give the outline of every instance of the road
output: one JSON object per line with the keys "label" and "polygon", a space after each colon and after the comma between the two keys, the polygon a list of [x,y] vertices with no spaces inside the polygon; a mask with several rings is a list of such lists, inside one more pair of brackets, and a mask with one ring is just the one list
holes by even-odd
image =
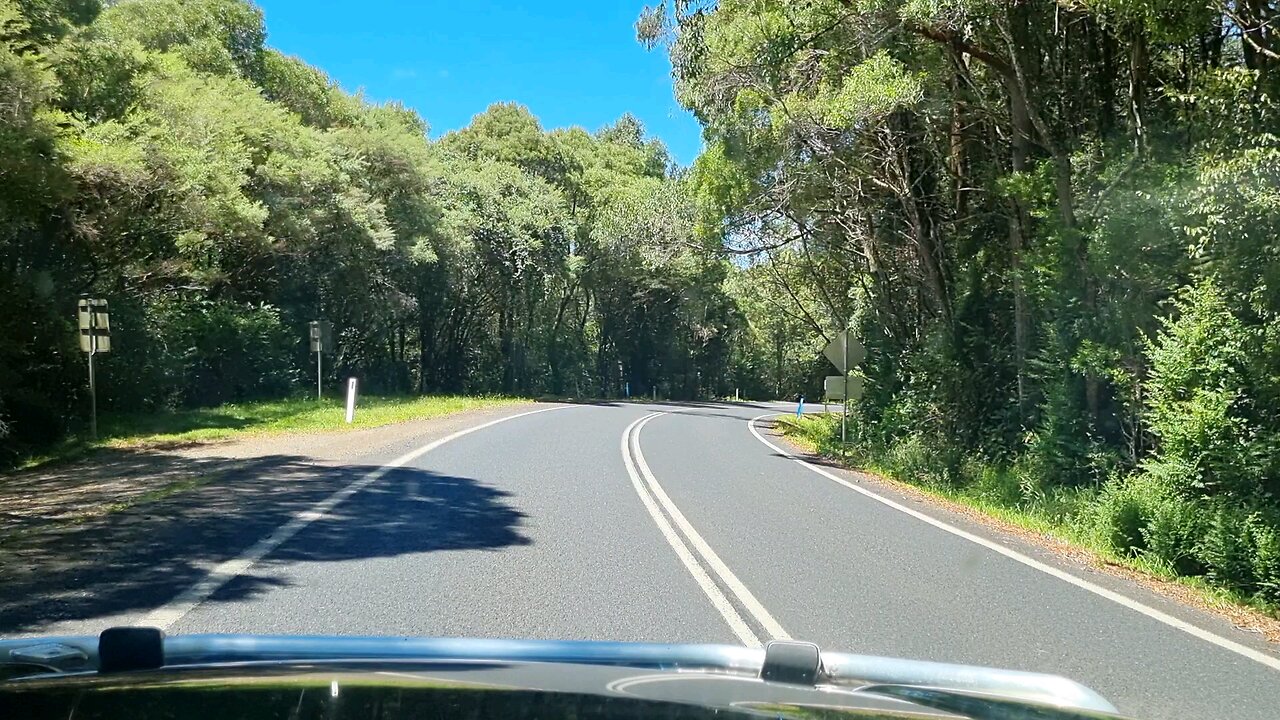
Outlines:
{"label": "road", "polygon": [[[82,615],[74,629],[93,631],[112,622],[150,622],[172,633],[223,632],[479,636],[756,644],[784,636],[812,641],[827,649],[1065,674],[1094,688],[1135,718],[1272,719],[1280,706],[1280,656],[1265,642],[1211,615],[1173,603],[1128,580],[1105,574],[852,473],[799,462],[759,418],[791,407],[771,404],[641,404],[603,403],[519,409],[451,435],[351,462],[286,509],[217,541],[227,551],[204,555],[192,570],[139,590],[147,599]],[[177,553],[207,533],[192,531],[163,541]]]}

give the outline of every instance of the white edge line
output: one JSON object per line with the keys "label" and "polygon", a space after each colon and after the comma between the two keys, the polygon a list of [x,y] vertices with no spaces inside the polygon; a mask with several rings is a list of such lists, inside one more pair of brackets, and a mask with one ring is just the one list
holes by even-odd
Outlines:
{"label": "white edge line", "polygon": [[632,452],[634,459],[653,494],[674,520],[697,551],[748,611],[775,640],[791,640],[790,636],[751,592],[727,566],[686,518],[666,493],[648,466],[641,451],[639,439],[644,426],[656,415],[641,420],[631,436]]}
{"label": "white edge line", "polygon": [[1135,600],[991,541],[958,528],[849,482],[821,468],[810,463],[764,438],[754,425],[759,420],[779,413],[767,413],[748,421],[750,431],[759,441],[789,459],[824,477],[894,509],[976,544],[1142,614],[1162,623],[1276,670],[1280,670],[1280,659],[1215,634]]}
{"label": "white edge line", "polygon": [[506,416],[458,431],[408,452],[369,472],[303,511],[296,512],[292,519],[261,539],[238,557],[220,563],[212,568],[208,574],[164,605],[151,611],[143,621],[144,625],[167,629],[206,600],[222,586],[247,570],[311,523],[322,518],[351,496],[378,480],[389,471],[400,467],[445,444],[468,434],[514,419],[530,415],[573,407],[569,405],[559,405]]}
{"label": "white edge line", "polygon": [[743,645],[753,648],[763,647],[761,641],[746,623],[728,599],[715,584],[664,516],[654,500],[646,490],[630,453],[629,443],[633,430],[640,424],[663,413],[652,413],[634,421],[623,432],[621,442],[622,457],[633,487],[661,533],[694,579]]}

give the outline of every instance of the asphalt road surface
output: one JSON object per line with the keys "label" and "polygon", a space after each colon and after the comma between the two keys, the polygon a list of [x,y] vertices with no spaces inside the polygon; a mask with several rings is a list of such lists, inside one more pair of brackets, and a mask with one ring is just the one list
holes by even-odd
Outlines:
{"label": "asphalt road surface", "polygon": [[[1172,603],[1132,582],[1103,574],[952,513],[909,499],[853,473],[800,462],[769,429],[768,416],[793,407],[780,404],[617,404],[525,407],[454,436],[403,448],[397,457],[367,457],[335,470],[316,491],[275,516],[242,527],[184,576],[151,586],[131,610],[81,613],[84,632],[124,620],[162,625],[169,633],[226,632],[514,637],[757,644],[784,637],[813,641],[825,649],[1050,672],[1083,681],[1135,718],[1272,719],[1280,716],[1280,656],[1266,642],[1208,614]],[[187,541],[181,535],[164,541],[177,554]]]}

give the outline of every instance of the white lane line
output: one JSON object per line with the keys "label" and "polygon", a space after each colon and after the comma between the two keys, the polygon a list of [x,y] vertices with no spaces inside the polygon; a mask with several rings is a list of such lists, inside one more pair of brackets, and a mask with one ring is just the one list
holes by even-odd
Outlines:
{"label": "white lane line", "polygon": [[631,423],[624,431],[621,442],[622,456],[633,487],[655,523],[688,571],[743,645],[753,648],[762,648],[762,643],[694,556],[662,513],[654,499],[646,490],[631,455],[629,443],[633,431],[639,424],[664,413],[652,413]]}
{"label": "white lane line", "polygon": [[402,466],[447,443],[466,435],[513,419],[550,411],[564,409],[571,406],[554,406],[520,413],[500,418],[458,431],[409,452],[369,472],[307,509],[296,513],[292,519],[253,545],[238,557],[218,564],[203,578],[164,605],[151,611],[141,624],[167,629],[208,598],[222,586],[247,570],[311,523],[321,518],[356,493],[378,480],[389,471]]}
{"label": "white lane line", "polygon": [[852,483],[808,462],[764,438],[755,426],[757,421],[778,413],[767,413],[749,420],[750,431],[758,440],[778,453],[822,476],[885,505],[976,544],[1142,614],[1162,623],[1276,670],[1280,670],[1280,659],[1205,630],[1135,600],[991,541],[941,521]]}
{"label": "white lane line", "polygon": [[653,494],[705,561],[745,608],[775,640],[790,640],[790,636],[712,549],[702,536],[698,533],[666,493],[648,466],[640,447],[640,435],[645,425],[657,415],[641,419],[631,436],[631,451],[635,462]]}

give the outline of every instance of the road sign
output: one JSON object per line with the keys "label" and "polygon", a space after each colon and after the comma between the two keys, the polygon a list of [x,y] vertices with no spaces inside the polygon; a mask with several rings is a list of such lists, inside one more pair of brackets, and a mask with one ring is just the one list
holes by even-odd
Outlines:
{"label": "road sign", "polygon": [[[855,400],[861,396],[861,379],[850,375],[852,368],[866,358],[865,346],[850,336],[849,329],[839,332],[823,350],[823,355],[843,374],[839,376],[827,377],[824,383],[825,396],[830,399]],[[848,401],[846,401],[842,411],[841,428],[841,442],[847,442]]]}
{"label": "road sign", "polygon": [[309,338],[311,351],[316,353],[317,371],[317,400],[322,399],[322,353],[327,352],[333,353],[332,322],[323,320],[309,322]]}
{"label": "road sign", "polygon": [[332,323],[328,321],[320,320],[309,322],[309,328],[310,348],[312,352],[333,352]]}
{"label": "road sign", "polygon": [[841,372],[847,372],[865,359],[866,353],[864,346],[854,338],[850,337],[847,329],[837,334],[823,351],[824,356]]}
{"label": "road sign", "polygon": [[[824,377],[824,397],[828,400],[844,400],[846,391],[846,380],[844,376],[837,375]],[[863,378],[851,375],[847,379],[847,391],[850,400],[857,400],[861,398],[863,391]]]}
{"label": "road sign", "polygon": [[96,354],[111,351],[108,307],[106,299],[86,298],[79,299],[77,306],[79,338],[81,350],[87,353],[88,363],[88,375],[91,403],[90,431],[93,439],[97,439],[96,404],[96,378],[94,361]]}
{"label": "road sign", "polygon": [[78,302],[78,320],[80,349],[89,354],[107,352],[111,351],[108,305],[105,299],[82,298]]}

